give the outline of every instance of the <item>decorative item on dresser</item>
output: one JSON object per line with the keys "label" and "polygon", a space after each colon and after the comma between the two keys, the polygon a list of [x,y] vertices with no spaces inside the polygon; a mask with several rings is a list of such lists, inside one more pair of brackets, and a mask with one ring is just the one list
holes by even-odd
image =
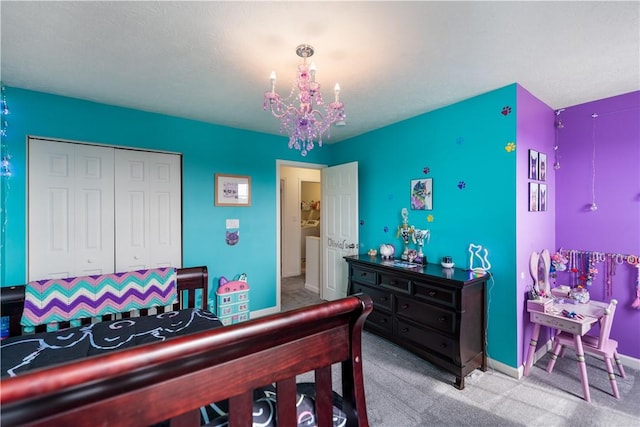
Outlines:
{"label": "decorative item on dresser", "polygon": [[404,263],[400,268],[397,261],[379,259],[362,254],[344,257],[349,266],[349,294],[363,293],[369,295],[374,303],[373,311],[365,323],[366,329],[391,341],[455,375],[455,388],[464,389],[464,377],[477,368],[487,370],[486,351],[486,284],[488,275],[460,269],[443,268],[436,264],[419,265]]}

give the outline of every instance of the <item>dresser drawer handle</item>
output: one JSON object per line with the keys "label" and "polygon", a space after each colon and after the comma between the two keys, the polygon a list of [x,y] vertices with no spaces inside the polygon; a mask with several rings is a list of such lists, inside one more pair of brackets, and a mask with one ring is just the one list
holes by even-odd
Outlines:
{"label": "dresser drawer handle", "polygon": [[390,280],[389,284],[393,286],[397,285],[398,282],[395,280]]}
{"label": "dresser drawer handle", "polygon": [[384,302],[388,301],[389,298],[386,296],[382,297],[380,297],[381,302],[382,301],[386,301]]}
{"label": "dresser drawer handle", "polygon": [[431,297],[435,297],[437,294],[437,292],[433,290],[432,290],[428,292],[428,295]]}
{"label": "dresser drawer handle", "polygon": [[447,347],[447,344],[445,343],[441,343],[440,345],[440,349],[441,348],[443,349]]}
{"label": "dresser drawer handle", "polygon": [[405,303],[404,304],[403,303],[401,307],[404,311],[405,310],[409,308],[409,304]]}
{"label": "dresser drawer handle", "polygon": [[387,319],[385,318],[386,319],[381,319],[379,323],[381,324],[385,324],[387,323]]}
{"label": "dresser drawer handle", "polygon": [[360,276],[363,277],[367,276],[368,273],[364,272],[360,272]]}
{"label": "dresser drawer handle", "polygon": [[437,320],[442,323],[446,321],[446,318],[443,316],[442,316]]}
{"label": "dresser drawer handle", "polygon": [[362,291],[363,293],[362,288],[357,289],[355,292],[358,293],[362,293]]}
{"label": "dresser drawer handle", "polygon": [[402,328],[401,332],[403,333],[407,333],[409,330],[409,328],[405,327],[403,328]]}

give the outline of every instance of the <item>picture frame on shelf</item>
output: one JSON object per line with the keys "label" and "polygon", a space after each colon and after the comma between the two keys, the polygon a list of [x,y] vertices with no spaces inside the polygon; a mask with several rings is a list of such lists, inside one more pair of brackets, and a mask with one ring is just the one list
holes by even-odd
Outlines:
{"label": "picture frame on shelf", "polygon": [[216,173],[214,180],[214,202],[215,206],[251,206],[251,177],[249,176],[224,174]]}
{"label": "picture frame on shelf", "polygon": [[410,193],[410,206],[412,210],[433,210],[433,178],[422,178],[411,180]]}
{"label": "picture frame on shelf", "polygon": [[538,151],[529,148],[528,154],[529,153],[528,178],[534,180],[538,180],[539,173],[538,169],[538,165],[539,155]]}
{"label": "picture frame on shelf", "polygon": [[539,208],[538,200],[539,196],[539,184],[534,182],[529,182],[529,206],[528,210],[531,212],[537,212]]}

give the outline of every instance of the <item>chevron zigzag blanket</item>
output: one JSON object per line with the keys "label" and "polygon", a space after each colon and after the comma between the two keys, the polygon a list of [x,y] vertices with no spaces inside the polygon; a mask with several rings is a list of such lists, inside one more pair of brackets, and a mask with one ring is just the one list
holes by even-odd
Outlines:
{"label": "chevron zigzag blanket", "polygon": [[138,309],[172,305],[177,301],[176,280],[176,268],[168,267],[110,274],[34,281],[27,283],[25,290],[25,301],[21,324],[26,327],[99,316],[107,314],[122,313]]}

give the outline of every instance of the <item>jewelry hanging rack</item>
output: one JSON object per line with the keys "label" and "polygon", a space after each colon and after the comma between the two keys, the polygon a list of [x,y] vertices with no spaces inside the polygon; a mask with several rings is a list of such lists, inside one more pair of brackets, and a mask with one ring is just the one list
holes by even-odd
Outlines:
{"label": "jewelry hanging rack", "polygon": [[613,278],[619,265],[627,264],[640,270],[640,255],[605,252],[564,249],[560,248],[559,252],[569,260],[569,271],[571,275],[572,286],[578,284],[578,280],[586,277],[590,281],[597,272],[593,265],[600,263],[604,263],[604,269],[605,299],[611,299],[613,292]]}
{"label": "jewelry hanging rack", "polygon": [[626,263],[634,267],[640,263],[640,255],[628,254],[615,253],[596,251],[589,251],[569,249],[565,249],[561,248],[559,251],[561,254],[568,257],[573,254],[585,255],[593,257],[594,262],[600,263],[604,262],[608,258],[613,258],[618,265]]}

